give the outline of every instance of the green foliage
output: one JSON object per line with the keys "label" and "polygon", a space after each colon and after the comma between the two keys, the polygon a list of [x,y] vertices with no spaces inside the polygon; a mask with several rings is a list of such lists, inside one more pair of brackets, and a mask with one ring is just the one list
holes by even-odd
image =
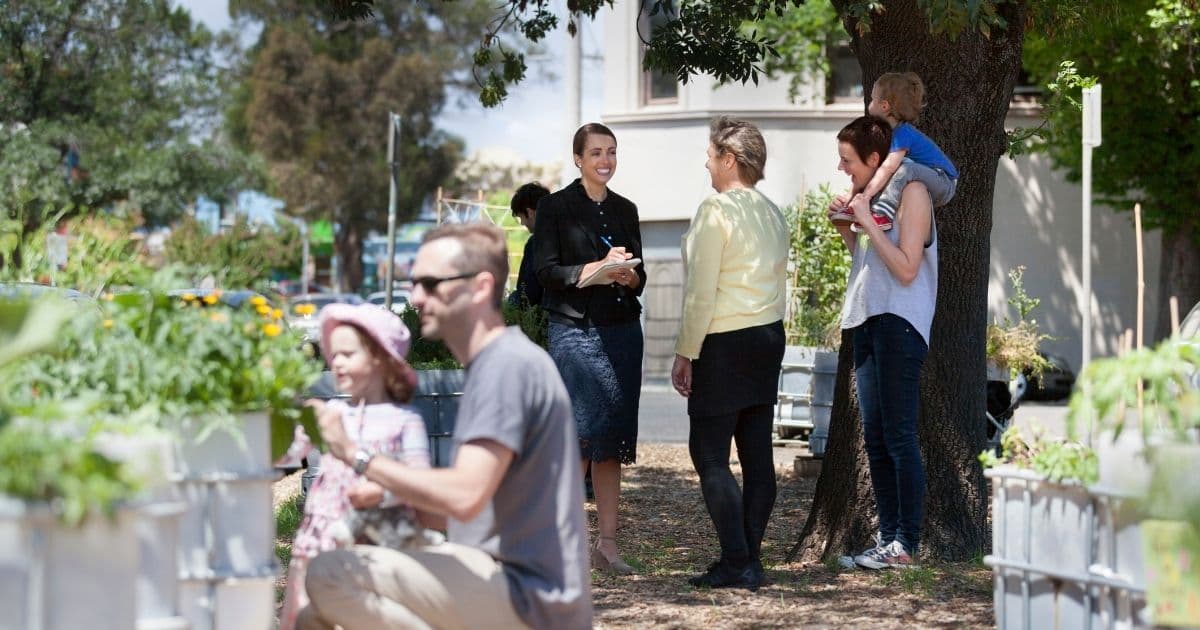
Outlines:
{"label": "green foliage", "polygon": [[[1175,439],[1188,441],[1189,432],[1200,426],[1200,393],[1192,385],[1190,379],[1200,368],[1200,349],[1195,342],[1174,338],[1163,341],[1157,347],[1136,349],[1120,357],[1094,359],[1086,365],[1079,378],[1069,403],[1068,434],[1074,436],[1079,428],[1090,428],[1092,432],[1112,429],[1115,438],[1128,428],[1136,429],[1144,435],[1157,431],[1164,431]],[[1136,410],[1136,426],[1127,427],[1131,410]]]}
{"label": "green foliage", "polygon": [[813,1],[789,7],[780,14],[770,14],[758,23],[747,23],[744,28],[757,29],[764,35],[774,40],[778,56],[767,56],[764,62],[764,69],[771,78],[783,74],[790,75],[789,98],[795,101],[801,87],[812,83],[818,76],[825,77],[830,73],[828,50],[833,46],[848,39],[837,12],[829,2]]}
{"label": "green foliage", "polygon": [[300,350],[300,335],[283,327],[279,310],[250,301],[238,310],[221,305],[215,296],[173,298],[154,289],[116,295],[77,315],[54,347],[6,369],[0,381],[14,409],[22,413],[51,401],[91,395],[99,398],[102,412],[160,423],[167,429],[176,430],[187,423],[198,423],[201,438],[216,429],[237,431],[236,413],[267,410],[277,422],[293,423],[313,414],[298,407],[298,399],[319,374],[320,365]]}
{"label": "green foliage", "polygon": [[[52,217],[36,229],[27,234],[21,252],[20,260],[0,268],[0,279],[11,281],[34,281],[73,288],[90,295],[96,295],[107,286],[141,284],[150,274],[149,261],[143,257],[139,243],[132,236],[132,232],[138,225],[136,220],[110,215],[97,215],[61,219]],[[59,224],[62,228],[62,236],[68,240],[67,264],[60,268],[50,259],[47,247],[48,237],[57,231]]]}
{"label": "green foliage", "polygon": [[61,521],[68,525],[79,524],[89,513],[96,512],[112,515],[119,504],[136,495],[142,483],[127,466],[102,454],[96,447],[91,436],[82,437],[64,434],[45,423],[15,423],[0,430],[0,493],[26,501],[50,504],[59,514]]}
{"label": "green foliage", "polygon": [[375,2],[375,18],[348,23],[311,10],[310,3],[293,0],[244,0],[230,4],[231,12],[238,20],[257,21],[263,26],[259,41],[245,52],[235,101],[227,112],[228,126],[239,147],[263,156],[276,195],[286,202],[289,213],[311,220],[327,219],[339,226],[335,242],[343,286],[354,289],[362,285],[361,242],[369,231],[386,228],[389,183],[387,157],[389,112],[400,116],[400,133],[396,150],[399,178],[397,190],[398,222],[411,220],[426,197],[449,177],[462,152],[462,142],[438,129],[435,124],[450,91],[472,65],[471,50],[493,13],[487,0],[461,0],[453,2]]}
{"label": "green foliage", "polygon": [[263,288],[271,278],[272,272],[280,271],[290,275],[298,275],[302,248],[301,236],[297,227],[287,222],[281,222],[275,227],[251,225],[245,217],[239,216],[232,226],[216,234],[208,234],[202,225],[189,215],[177,224],[165,242],[165,255],[167,262],[180,264],[191,268],[198,278],[211,274],[220,286],[232,288]]}
{"label": "green foliage", "polygon": [[[27,501],[50,503],[66,524],[78,524],[89,512],[96,511],[112,514],[118,504],[131,498],[140,488],[141,480],[131,469],[101,453],[94,443],[94,434],[68,428],[64,421],[86,420],[96,417],[93,406],[77,403],[51,402],[32,410],[17,410],[0,391],[0,494]],[[79,307],[64,300],[48,297],[34,301],[7,299],[0,300],[0,370],[18,369],[32,356],[54,343],[63,324],[79,313]]]}
{"label": "green foliage", "polygon": [[199,193],[220,190],[245,178],[246,172],[220,141],[196,141],[207,136],[215,104],[220,98],[220,74],[214,62],[213,36],[192,22],[187,12],[164,0],[97,0],[86,2],[59,1],[7,3],[0,18],[0,85],[0,208],[0,254],[6,263],[20,259],[20,250],[30,234],[51,217],[63,212],[87,214],[103,208],[138,214],[154,225],[164,223],[181,214]]}
{"label": "green foliage", "polygon": [[986,468],[1007,464],[1033,471],[1056,483],[1072,481],[1088,485],[1093,484],[1099,479],[1099,464],[1096,454],[1092,449],[1077,443],[1047,438],[1043,430],[1035,429],[1030,440],[1026,439],[1018,426],[1012,426],[1001,435],[1000,456],[990,449],[978,455],[980,462]]}
{"label": "green foliage", "polygon": [[1024,265],[1010,271],[1009,276],[1013,291],[1012,296],[1008,298],[1008,304],[1017,309],[1019,319],[1015,322],[1006,316],[1003,323],[998,322],[989,325],[987,329],[986,356],[1000,366],[1008,368],[1013,375],[1027,371],[1036,377],[1040,377],[1049,364],[1048,360],[1038,352],[1042,341],[1053,339],[1050,335],[1041,333],[1036,321],[1028,316],[1041,304],[1039,299],[1030,297],[1025,291],[1023,285]]}
{"label": "green foliage", "polygon": [[[415,308],[407,308],[402,315],[402,319],[413,335],[407,360],[416,369],[462,369],[461,365],[441,341],[426,338],[421,335],[419,315]],[[520,327],[522,331],[529,339],[543,348],[547,348],[547,313],[539,306],[531,306],[526,303],[519,306],[512,306],[505,301],[502,306],[502,314],[506,325]]]}
{"label": "green foliage", "polygon": [[837,345],[837,330],[852,259],[839,234],[828,220],[827,209],[834,196],[826,184],[816,191],[810,191],[797,203],[783,209],[790,231],[789,258],[790,288],[789,292],[788,317],[785,323],[787,344],[832,347]]}
{"label": "green foliage", "polygon": [[[1081,118],[1076,107],[1080,89],[1088,84],[1076,77],[1091,77],[1103,85],[1103,144],[1094,150],[1092,184],[1099,201],[1117,209],[1130,210],[1136,200],[1142,202],[1145,228],[1174,232],[1195,221],[1195,209],[1200,203],[1200,189],[1189,184],[1200,170],[1200,156],[1190,140],[1200,136],[1200,54],[1200,9],[1195,2],[1180,0],[1130,0],[1119,13],[1087,30],[1060,33],[1051,39],[1031,32],[1025,47],[1024,65],[1033,79],[1058,85],[1046,98],[1049,112],[1044,142],[1034,142],[1033,149],[1045,151],[1073,182],[1081,178]],[[1060,76],[1063,68],[1071,71],[1065,82]],[[1062,65],[1063,60],[1074,60],[1073,66]]]}

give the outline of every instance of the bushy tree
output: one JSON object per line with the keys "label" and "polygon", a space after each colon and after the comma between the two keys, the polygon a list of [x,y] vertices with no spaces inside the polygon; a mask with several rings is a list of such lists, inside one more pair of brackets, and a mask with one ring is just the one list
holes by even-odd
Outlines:
{"label": "bushy tree", "polygon": [[389,170],[386,161],[389,111],[400,115],[398,217],[401,222],[415,215],[425,198],[450,175],[461,154],[462,143],[436,128],[435,121],[455,86],[464,85],[471,63],[470,48],[493,14],[486,0],[441,3],[379,2],[374,20],[352,22],[316,11],[300,0],[245,0],[231,2],[231,13],[243,21],[259,21],[264,27],[259,41],[247,54],[238,101],[228,116],[239,145],[264,155],[276,194],[287,202],[288,212],[310,219],[328,218],[338,226],[335,240],[342,286],[353,290],[362,284],[361,246],[368,230],[385,228],[389,194]]}
{"label": "bushy tree", "polygon": [[[1169,335],[1168,297],[1177,296],[1184,311],[1200,300],[1200,188],[1195,183],[1200,164],[1200,3],[1195,0],[1129,0],[1114,18],[1085,31],[1059,33],[1056,37],[1032,36],[1026,47],[1026,66],[1036,81],[1044,84],[1057,81],[1062,60],[1072,60],[1075,75],[1097,79],[1102,85],[1102,145],[1093,151],[1092,186],[1099,201],[1128,212],[1140,201],[1145,229],[1161,229],[1162,243],[1159,282],[1157,337]],[[1081,118],[1078,107],[1068,105],[1080,98],[1078,86],[1064,85],[1048,94],[1050,119],[1038,148],[1045,150],[1074,182],[1081,178]]]}
{"label": "bushy tree", "polygon": [[90,212],[100,208],[129,209],[153,224],[166,222],[184,212],[197,195],[243,175],[245,168],[230,165],[229,149],[218,141],[197,141],[210,136],[212,115],[219,100],[219,70],[213,62],[213,36],[167,0],[14,0],[0,4],[0,218],[0,259],[6,264],[20,264],[20,246],[49,216]]}

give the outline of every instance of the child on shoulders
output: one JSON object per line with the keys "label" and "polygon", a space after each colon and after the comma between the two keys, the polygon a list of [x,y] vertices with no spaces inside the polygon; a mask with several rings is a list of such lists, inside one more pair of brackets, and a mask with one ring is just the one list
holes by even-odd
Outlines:
{"label": "child on shoulders", "polygon": [[[914,126],[924,105],[924,86],[919,76],[911,72],[899,73],[885,73],[877,79],[872,90],[868,113],[886,120],[893,128],[892,142],[889,153],[861,194],[871,203],[873,219],[884,230],[890,230],[905,186],[912,181],[921,181],[928,190],[935,208],[947,204],[955,194],[959,172],[937,145]],[[860,231],[851,214],[845,211],[852,196],[846,192],[835,201],[835,209],[840,210],[830,217],[836,222],[849,223],[854,231]]]}

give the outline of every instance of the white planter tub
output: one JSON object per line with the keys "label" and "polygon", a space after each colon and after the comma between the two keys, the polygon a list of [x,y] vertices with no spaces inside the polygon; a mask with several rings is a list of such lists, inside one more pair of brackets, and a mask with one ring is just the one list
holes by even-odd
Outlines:
{"label": "white planter tub", "polygon": [[1129,510],[1125,495],[1077,484],[1053,483],[1030,471],[1001,466],[984,472],[992,481],[993,552],[984,561],[993,568],[996,627],[1003,629],[1062,628],[1133,628],[1146,626],[1144,581],[1141,572],[1141,539],[1138,516]]}
{"label": "white planter tub", "polygon": [[264,630],[275,627],[274,588],[276,577],[273,573],[260,577],[218,578],[210,580],[184,581],[180,586],[184,616],[189,620],[192,630]]}
{"label": "white planter tub", "polygon": [[57,515],[44,505],[29,505],[21,501],[0,496],[0,623],[6,628],[25,630],[74,630],[80,628],[95,630],[127,630],[136,626],[136,586],[138,574],[137,510],[121,508],[112,521],[102,515],[92,515],[76,528],[60,525]]}

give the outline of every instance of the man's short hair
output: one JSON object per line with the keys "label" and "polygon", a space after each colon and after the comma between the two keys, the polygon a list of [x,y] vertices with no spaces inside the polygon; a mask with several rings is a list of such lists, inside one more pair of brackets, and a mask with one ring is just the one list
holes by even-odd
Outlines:
{"label": "man's short hair", "polygon": [[871,153],[877,153],[881,164],[889,153],[892,140],[892,129],[888,121],[880,117],[869,115],[864,115],[850,122],[837,135],[838,141],[850,144],[861,160],[866,163]]}
{"label": "man's short hair", "polygon": [[505,233],[497,226],[487,223],[469,223],[443,224],[427,232],[422,240],[423,244],[447,238],[457,241],[460,245],[460,253],[449,262],[457,273],[489,272],[494,278],[493,303],[498,311],[501,307],[509,270]]}
{"label": "man's short hair", "polygon": [[550,190],[538,182],[534,181],[520,186],[513,195],[510,205],[513,216],[518,216],[536,208],[541,199],[550,194]]}

